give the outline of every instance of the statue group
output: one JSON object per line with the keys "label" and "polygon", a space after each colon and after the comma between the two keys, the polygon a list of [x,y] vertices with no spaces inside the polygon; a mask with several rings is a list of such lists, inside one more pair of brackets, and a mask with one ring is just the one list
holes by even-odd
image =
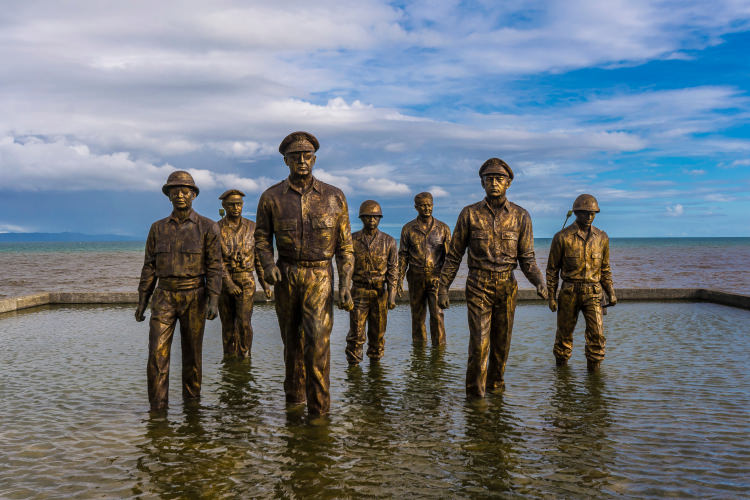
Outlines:
{"label": "statue group", "polygon": [[[273,296],[284,349],[286,402],[290,405],[306,404],[311,417],[329,413],[330,334],[333,326],[333,302],[351,315],[344,354],[351,365],[362,361],[365,341],[367,355],[374,363],[384,355],[388,309],[394,308],[406,276],[412,319],[412,338],[415,343],[427,342],[425,322],[428,309],[431,343],[438,347],[446,343],[443,310],[449,307],[449,288],[468,249],[466,297],[470,338],[466,378],[466,397],[483,397],[487,391],[502,391],[510,346],[518,286],[513,271],[518,266],[558,318],[553,352],[558,366],[565,365],[572,354],[573,333],[580,311],[586,320],[585,349],[588,371],[597,371],[606,351],[602,317],[604,292],[609,306],[617,303],[611,276],[608,236],[591,224],[599,210],[595,197],[583,193],[572,203],[576,221],[553,236],[545,279],[536,263],[531,219],[527,211],[505,198],[515,175],[509,165],[499,158],[489,158],[478,170],[486,198],[461,210],[452,235],[448,226],[432,216],[434,198],[427,192],[416,194],[414,201],[418,216],[403,227],[398,248],[394,238],[377,229],[383,214],[378,201],[363,201],[358,212],[364,228],[352,234],[347,203],[343,191],[312,176],[319,141],[308,132],[293,132],[278,147],[291,174],[261,194],[254,222],[242,217],[244,192],[232,188],[220,196],[225,215],[218,223],[195,212],[191,203],[200,192],[189,172],[173,171],[162,189],[174,206],[171,215],[152,224],[147,240],[135,319],[144,322],[146,307],[151,303],[147,371],[149,402],[153,411],[167,407],[171,342],[179,320],[182,351],[182,385],[184,398],[200,397],[203,334],[206,320],[221,317],[223,350],[226,357],[250,357],[253,337],[251,322],[255,289],[254,269],[267,298]],[[338,289],[334,295],[333,257],[338,272]]]}

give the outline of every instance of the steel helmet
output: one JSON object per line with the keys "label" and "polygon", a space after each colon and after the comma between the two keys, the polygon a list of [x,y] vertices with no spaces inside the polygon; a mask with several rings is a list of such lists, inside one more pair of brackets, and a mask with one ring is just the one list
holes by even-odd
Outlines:
{"label": "steel helmet", "polygon": [[382,212],[381,207],[377,201],[371,200],[366,200],[361,204],[359,212],[359,217],[362,217],[364,215],[372,215],[382,217]]}
{"label": "steel helmet", "polygon": [[593,195],[587,194],[580,194],[575,200],[573,204],[572,211],[581,211],[600,212],[599,206],[597,200]]}

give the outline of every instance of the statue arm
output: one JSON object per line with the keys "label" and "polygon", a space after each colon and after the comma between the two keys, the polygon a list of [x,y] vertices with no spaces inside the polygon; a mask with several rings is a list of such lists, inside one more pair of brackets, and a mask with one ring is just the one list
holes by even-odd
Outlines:
{"label": "statue arm", "polygon": [[217,224],[213,222],[206,233],[205,242],[206,286],[210,300],[214,296],[217,300],[221,290],[222,280],[228,276],[222,258],[219,232]]}
{"label": "statue arm", "polygon": [[152,225],[148,235],[145,248],[144,263],[142,268],[140,280],[138,289],[139,293],[139,304],[147,304],[151,296],[156,285],[157,280],[155,266],[156,268],[156,232],[155,225]]}
{"label": "statue arm", "polygon": [[401,232],[398,254],[398,266],[397,287],[401,287],[408,267],[409,255],[408,241],[407,234],[404,227]]}
{"label": "statue arm", "polygon": [[563,254],[561,233],[557,233],[553,238],[550,249],[546,270],[546,283],[548,294],[552,297],[556,296],[559,280],[559,275]]}
{"label": "statue arm", "polygon": [[600,283],[610,299],[610,303],[617,302],[615,298],[613,302],[615,294],[609,259],[609,241],[607,236],[605,234],[605,239],[603,244],[602,253],[601,276]]}
{"label": "statue arm", "polygon": [[389,290],[391,293],[395,293],[399,284],[398,280],[399,276],[399,254],[396,248],[395,240],[389,238],[389,243],[387,253],[387,257],[386,280],[388,284]]}
{"label": "statue arm", "polygon": [[453,232],[440,276],[440,285],[441,293],[447,294],[448,290],[456,275],[469,242],[470,230],[468,210],[465,207],[460,214]]}
{"label": "statue arm", "polygon": [[338,276],[339,280],[339,289],[345,288],[350,290],[353,272],[354,262],[354,254],[352,237],[347,203],[344,197],[340,214],[337,226],[337,240],[335,252]]}
{"label": "statue arm", "polygon": [[256,257],[260,262],[261,266],[265,270],[274,265],[273,245],[272,242],[273,233],[272,210],[265,194],[261,196],[256,213],[256,225],[254,234],[255,240],[255,251]]}
{"label": "statue arm", "polygon": [[521,270],[526,277],[538,290],[545,286],[545,281],[539,268],[536,262],[534,249],[533,232],[531,219],[528,213],[524,213],[521,220],[520,229],[518,237],[518,260]]}

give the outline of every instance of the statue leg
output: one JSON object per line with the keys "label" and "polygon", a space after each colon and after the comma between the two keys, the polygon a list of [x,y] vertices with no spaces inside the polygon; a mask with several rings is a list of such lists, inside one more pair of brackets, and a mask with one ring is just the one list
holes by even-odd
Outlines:
{"label": "statue leg", "polygon": [[154,292],[150,302],[152,310],[149,325],[149,349],[147,365],[147,371],[148,393],[151,409],[156,410],[167,408],[168,403],[170,358],[171,345],[176,325],[177,317],[175,305],[170,296],[175,292],[170,292],[157,288]]}
{"label": "statue leg", "polygon": [[470,274],[466,283],[466,294],[469,335],[469,345],[466,378],[466,393],[468,398],[480,398],[485,396],[487,373],[487,365],[489,353],[489,337],[492,308],[492,291],[488,287],[487,281]]}
{"label": "statue leg", "polygon": [[444,324],[444,314],[442,309],[438,307],[438,295],[439,279],[431,279],[426,293],[430,316],[430,334],[433,347],[443,345],[446,343],[446,336]]}
{"label": "statue leg", "polygon": [[290,271],[285,267],[282,271],[282,281],[274,285],[275,301],[275,307],[284,346],[285,375],[284,386],[287,404],[297,404],[306,402],[305,389],[305,367],[303,357],[303,340],[301,324],[301,306],[299,298],[297,279],[298,271]]}
{"label": "statue leg", "polygon": [[572,354],[573,342],[573,334],[577,321],[577,317],[580,309],[579,305],[578,294],[572,286],[567,286],[563,285],[558,296],[557,327],[553,352],[558,365],[565,365]]}
{"label": "statue leg", "polygon": [[183,310],[179,317],[181,337],[182,357],[182,370],[183,398],[196,398],[200,396],[202,377],[202,344],[206,319],[207,305],[206,290],[202,287],[197,289],[184,292],[177,292],[182,296],[180,300],[184,301]]}
{"label": "statue leg", "polygon": [[425,304],[426,298],[426,294],[424,274],[413,270],[410,267],[407,271],[407,279],[411,311],[412,327],[412,341],[419,344],[427,341],[427,334],[425,326],[426,312]]}
{"label": "statue leg", "polygon": [[605,354],[606,340],[603,331],[603,322],[601,302],[602,296],[601,287],[597,284],[586,290],[585,295],[581,297],[582,307],[581,307],[586,324],[585,335],[585,355],[589,366],[596,369],[604,358]]}
{"label": "statue leg", "polygon": [[384,354],[385,334],[387,323],[387,292],[384,287],[381,291],[371,292],[370,296],[368,312],[368,347],[367,354],[370,359],[378,359],[382,358]]}
{"label": "statue leg", "polygon": [[492,313],[490,329],[490,353],[488,367],[487,390],[499,390],[504,388],[504,373],[510,349],[516,304],[518,286],[516,280],[512,278],[499,284],[496,298],[492,307]]}
{"label": "statue leg", "polygon": [[255,283],[253,279],[242,281],[243,294],[235,298],[236,310],[236,318],[235,318],[238,342],[237,345],[237,352],[240,358],[248,358],[251,354],[253,338],[252,318],[254,303]]}
{"label": "statue leg", "polygon": [[314,416],[328,413],[330,406],[330,335],[333,324],[333,288],[332,269],[330,265],[325,268],[300,268],[301,283],[300,292],[302,296],[302,328],[304,336],[304,361],[306,374],[305,385],[308,409],[308,413]]}
{"label": "statue leg", "polygon": [[236,310],[235,301],[235,297],[229,294],[226,290],[222,290],[219,299],[218,307],[222,330],[222,338],[223,352],[225,357],[231,357],[237,354]]}
{"label": "statue leg", "polygon": [[345,353],[349,364],[356,364],[362,361],[363,357],[363,347],[365,340],[365,323],[367,319],[368,301],[367,290],[359,287],[353,287],[352,294],[354,305],[353,310],[349,312],[350,322],[350,328],[346,338],[346,346]]}

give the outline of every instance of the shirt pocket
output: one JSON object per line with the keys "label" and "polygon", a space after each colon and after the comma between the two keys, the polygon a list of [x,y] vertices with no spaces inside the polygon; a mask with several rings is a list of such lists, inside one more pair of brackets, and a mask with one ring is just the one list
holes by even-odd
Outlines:
{"label": "shirt pocket", "polygon": [[470,248],[481,255],[485,255],[489,254],[489,249],[490,235],[488,231],[481,229],[472,229],[470,235]]}
{"label": "shirt pocket", "polygon": [[295,246],[295,237],[297,229],[297,219],[291,218],[277,220],[275,227],[275,234],[277,246],[282,247],[291,247]]}
{"label": "shirt pocket", "polygon": [[312,217],[311,222],[312,228],[318,230],[333,230],[335,224],[335,220],[333,216],[319,216],[317,217]]}
{"label": "shirt pocket", "polygon": [[202,241],[190,238],[182,241],[180,250],[181,264],[183,268],[182,271],[189,275],[194,275],[201,274],[203,271],[202,259],[203,253],[203,248]]}
{"label": "shirt pocket", "polygon": [[514,231],[501,231],[501,249],[504,255],[514,258],[517,256],[518,237],[518,232]]}
{"label": "shirt pocket", "polygon": [[312,216],[310,219],[312,229],[311,242],[314,247],[325,252],[332,243],[334,230],[336,220],[334,216]]}
{"label": "shirt pocket", "polygon": [[155,246],[155,257],[157,271],[158,270],[164,271],[171,268],[172,263],[171,252],[171,242],[167,240],[165,241],[158,241]]}

